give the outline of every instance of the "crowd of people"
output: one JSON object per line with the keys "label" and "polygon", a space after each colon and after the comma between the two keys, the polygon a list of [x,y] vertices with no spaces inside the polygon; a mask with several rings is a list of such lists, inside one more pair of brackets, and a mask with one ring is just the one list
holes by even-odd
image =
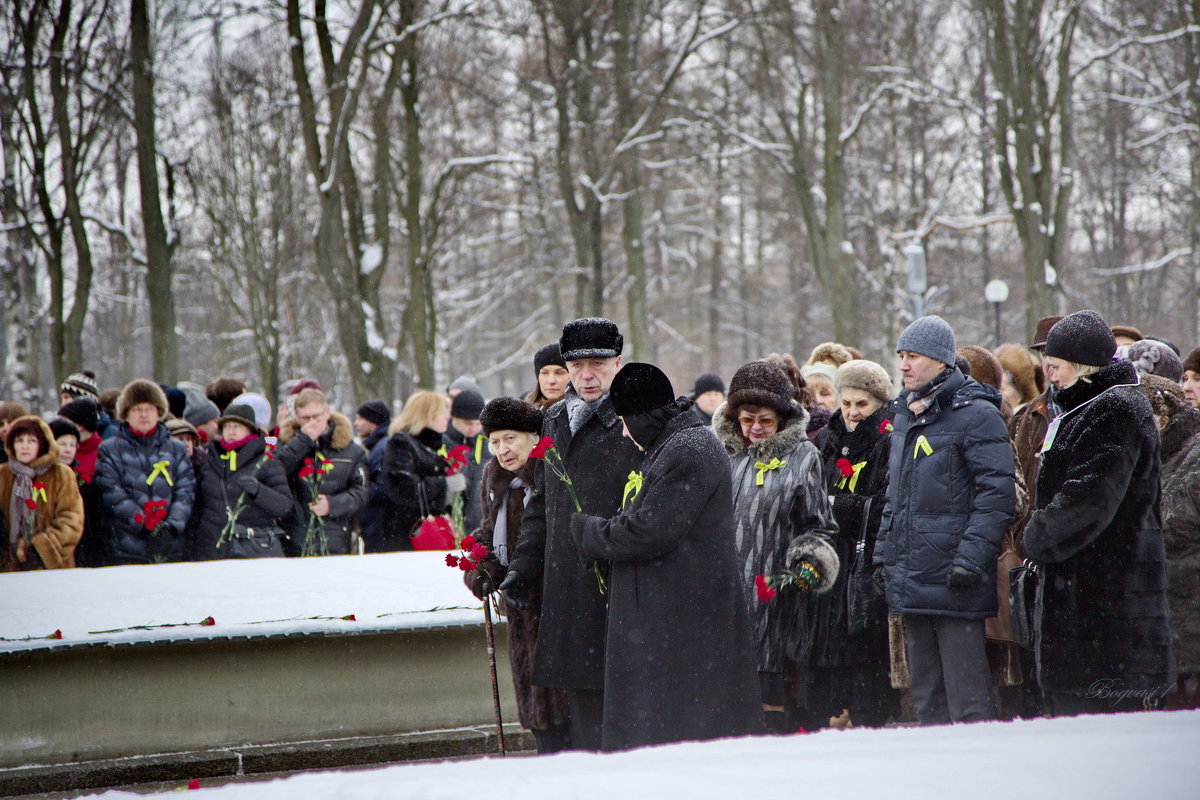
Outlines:
{"label": "crowd of people", "polygon": [[[1183,357],[1175,345],[1083,311],[1040,320],[1029,344],[958,345],[953,328],[937,315],[916,319],[896,342],[900,387],[883,366],[843,343],[823,342],[802,365],[792,355],[771,353],[723,377],[706,372],[683,397],[656,365],[622,361],[623,339],[616,323],[595,317],[574,320],[533,356],[534,388],[524,397],[486,400],[472,380],[460,377],[444,392],[416,391],[394,419],[386,400],[366,401],[351,418],[333,410],[316,381],[299,380],[278,407],[234,378],[175,388],[140,379],[102,396],[91,372],[72,374],[61,386],[62,407],[48,422],[14,402],[0,403],[0,499],[7,501],[2,571],[216,559],[387,552],[423,546],[431,518],[453,519],[451,546],[470,533],[474,554],[463,579],[477,597],[503,604],[520,721],[535,734],[539,751],[622,749],[652,743],[834,726],[964,722],[1021,716],[1200,706],[1200,347]],[[1024,588],[1010,597],[1010,573],[1036,582],[1027,605]]]}

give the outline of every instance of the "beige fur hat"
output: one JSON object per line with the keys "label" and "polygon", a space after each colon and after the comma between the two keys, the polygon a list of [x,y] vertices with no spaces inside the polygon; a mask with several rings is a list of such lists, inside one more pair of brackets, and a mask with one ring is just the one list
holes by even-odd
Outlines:
{"label": "beige fur hat", "polygon": [[868,392],[884,403],[888,403],[895,398],[896,393],[889,375],[881,365],[872,361],[861,359],[855,359],[842,364],[837,371],[835,386],[839,392],[845,388],[854,388]]}

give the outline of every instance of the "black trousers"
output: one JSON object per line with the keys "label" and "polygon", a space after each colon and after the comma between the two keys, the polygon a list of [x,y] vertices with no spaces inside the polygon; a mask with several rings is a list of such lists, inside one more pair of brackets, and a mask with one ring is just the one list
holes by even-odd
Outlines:
{"label": "black trousers", "polygon": [[576,750],[601,751],[604,696],[603,690],[565,689],[570,715],[570,736],[571,748]]}
{"label": "black trousers", "polygon": [[984,621],[927,615],[904,615],[904,622],[913,704],[921,725],[941,724],[995,719],[996,707],[991,691],[991,678],[986,654]]}

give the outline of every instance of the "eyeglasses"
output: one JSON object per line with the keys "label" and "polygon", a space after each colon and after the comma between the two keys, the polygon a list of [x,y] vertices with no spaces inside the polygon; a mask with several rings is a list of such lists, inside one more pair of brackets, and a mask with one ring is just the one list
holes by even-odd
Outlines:
{"label": "eyeglasses", "polygon": [[778,423],[777,419],[773,418],[759,418],[747,416],[739,416],[738,420],[740,424],[748,428],[753,427],[757,425],[762,428],[766,429],[775,427]]}

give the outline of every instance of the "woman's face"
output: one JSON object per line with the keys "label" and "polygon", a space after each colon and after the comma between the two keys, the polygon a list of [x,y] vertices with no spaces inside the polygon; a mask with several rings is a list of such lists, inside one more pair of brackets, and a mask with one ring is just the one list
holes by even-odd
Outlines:
{"label": "woman's face", "polygon": [[25,433],[21,433],[14,438],[13,444],[14,456],[19,463],[27,465],[38,457],[40,449],[40,443],[37,437],[31,434]]}
{"label": "woman's face", "polygon": [[230,444],[249,437],[253,432],[247,425],[234,421],[227,421],[222,424],[221,431],[222,438],[225,443]]}
{"label": "woman's face", "polygon": [[541,394],[551,401],[556,402],[562,398],[569,381],[569,371],[565,368],[552,363],[541,368],[538,374],[538,381]]}
{"label": "woman's face", "polygon": [[844,424],[849,431],[854,431],[859,424],[882,406],[882,402],[876,397],[867,391],[855,388],[845,387],[841,393],[841,411]]}
{"label": "woman's face", "polygon": [[778,414],[774,409],[759,406],[743,405],[738,412],[738,420],[743,438],[751,444],[759,442],[777,432],[779,419]]}
{"label": "woman's face", "polygon": [[136,432],[144,434],[154,429],[160,420],[158,407],[151,403],[138,403],[129,408],[126,419],[131,428]]}
{"label": "woman's face", "polygon": [[813,394],[817,405],[832,412],[838,409],[838,400],[836,391],[831,381],[823,375],[812,374],[806,379],[809,387]]}
{"label": "woman's face", "polygon": [[1180,382],[1184,392],[1187,402],[1194,408],[1200,409],[1200,374],[1192,370],[1186,370]]}
{"label": "woman's face", "polygon": [[1072,363],[1055,357],[1047,357],[1046,358],[1047,366],[1047,379],[1059,390],[1073,385],[1077,378],[1077,372]]}
{"label": "woman's face", "polygon": [[536,437],[526,432],[509,430],[496,430],[489,435],[489,449],[495,456],[501,467],[510,472],[516,472],[528,461],[529,455],[537,441]]}
{"label": "woman's face", "polygon": [[56,438],[59,454],[58,459],[60,463],[70,466],[75,458],[78,447],[78,440],[73,436],[67,435]]}
{"label": "woman's face", "polygon": [[448,428],[450,417],[450,413],[448,407],[438,413],[434,418],[430,428],[437,432],[444,434]]}

